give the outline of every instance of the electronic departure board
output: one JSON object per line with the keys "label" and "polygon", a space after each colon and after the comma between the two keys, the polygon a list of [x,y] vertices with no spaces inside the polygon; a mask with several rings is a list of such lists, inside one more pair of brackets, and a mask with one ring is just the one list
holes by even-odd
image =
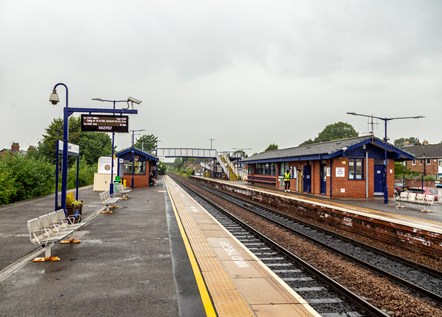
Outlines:
{"label": "electronic departure board", "polygon": [[128,132],[128,127],[129,125],[128,120],[128,116],[99,115],[89,115],[81,114],[81,131],[98,132]]}

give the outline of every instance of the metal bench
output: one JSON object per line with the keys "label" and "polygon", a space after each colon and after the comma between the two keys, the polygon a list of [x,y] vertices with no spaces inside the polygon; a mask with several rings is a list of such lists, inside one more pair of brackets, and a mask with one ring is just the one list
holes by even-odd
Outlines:
{"label": "metal bench", "polygon": [[111,197],[109,191],[105,191],[99,194],[101,203],[106,206],[106,210],[102,212],[104,213],[111,214],[112,212],[112,211],[108,209],[113,208],[114,208],[118,207],[114,204],[121,198],[117,197]]}
{"label": "metal bench", "polygon": [[78,224],[71,224],[69,219],[64,216],[64,210],[58,210],[58,211],[43,215],[39,217],[28,220],[27,223],[28,230],[31,243],[41,245],[45,250],[45,256],[36,258],[32,262],[56,261],[60,260],[60,258],[51,254],[53,245],[58,242],[63,243],[80,243],[81,241],[73,238],[69,239],[64,239],[75,232],[75,231],[86,223]]}
{"label": "metal bench", "polygon": [[116,195],[122,199],[128,199],[129,197],[128,192],[129,194],[132,190],[131,189],[123,188],[122,184],[118,183],[115,183],[114,186],[114,191],[115,189],[114,195]]}
{"label": "metal bench", "polygon": [[[404,191],[396,198],[396,208],[404,208],[404,206],[400,204],[402,203],[409,203],[414,204],[423,205],[428,207],[434,204],[434,195],[417,194],[417,193],[410,192]],[[420,211],[424,212],[428,212],[432,211],[428,208],[423,207],[426,208]]]}

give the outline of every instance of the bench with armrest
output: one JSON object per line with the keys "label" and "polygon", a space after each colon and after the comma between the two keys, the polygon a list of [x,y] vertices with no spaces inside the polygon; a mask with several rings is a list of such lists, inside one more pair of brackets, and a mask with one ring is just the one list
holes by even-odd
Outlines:
{"label": "bench with armrest", "polygon": [[[396,198],[396,204],[397,202],[396,208],[404,208],[404,206],[400,204],[402,203],[409,203],[421,205],[428,207],[434,204],[434,195],[424,194],[421,193],[417,194],[418,193],[404,191],[404,192],[399,193],[401,194]],[[423,212],[427,212],[431,211],[429,209],[424,207],[426,209],[420,210]]]}
{"label": "bench with armrest", "polygon": [[114,186],[114,191],[115,189],[114,195],[116,195],[122,199],[128,199],[129,197],[128,193],[132,192],[131,191],[131,189],[124,188],[121,183],[115,183]]}
{"label": "bench with armrest", "polygon": [[106,210],[102,212],[105,213],[111,214],[113,212],[108,209],[112,208],[114,208],[118,207],[114,204],[121,198],[117,197],[111,197],[109,191],[105,191],[99,194],[101,203],[106,206]]}
{"label": "bench with armrest", "polygon": [[28,230],[31,243],[41,245],[45,250],[45,257],[39,257],[33,260],[34,262],[55,261],[61,260],[56,256],[52,256],[51,252],[54,244],[58,242],[63,243],[80,243],[81,241],[73,238],[67,239],[66,238],[74,233],[78,228],[82,227],[85,223],[77,224],[73,224],[69,218],[65,218],[63,210],[59,210],[27,221]]}

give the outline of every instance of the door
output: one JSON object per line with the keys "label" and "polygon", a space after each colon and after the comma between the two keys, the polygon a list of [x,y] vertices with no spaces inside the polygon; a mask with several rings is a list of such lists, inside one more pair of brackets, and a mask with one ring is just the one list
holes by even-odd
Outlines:
{"label": "door", "polygon": [[310,193],[311,191],[311,165],[305,165],[303,168],[303,192]]}
{"label": "door", "polygon": [[384,190],[384,170],[385,166],[383,165],[374,165],[374,195],[379,194],[379,195],[383,194]]}
{"label": "door", "polygon": [[326,193],[326,166],[325,164],[321,164],[320,171],[320,194],[325,195]]}

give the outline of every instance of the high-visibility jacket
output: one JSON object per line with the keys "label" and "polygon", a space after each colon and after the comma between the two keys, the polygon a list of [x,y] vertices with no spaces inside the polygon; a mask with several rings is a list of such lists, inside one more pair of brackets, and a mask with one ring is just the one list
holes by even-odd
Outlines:
{"label": "high-visibility jacket", "polygon": [[291,177],[290,172],[285,172],[284,175],[284,181],[290,181],[290,175]]}

